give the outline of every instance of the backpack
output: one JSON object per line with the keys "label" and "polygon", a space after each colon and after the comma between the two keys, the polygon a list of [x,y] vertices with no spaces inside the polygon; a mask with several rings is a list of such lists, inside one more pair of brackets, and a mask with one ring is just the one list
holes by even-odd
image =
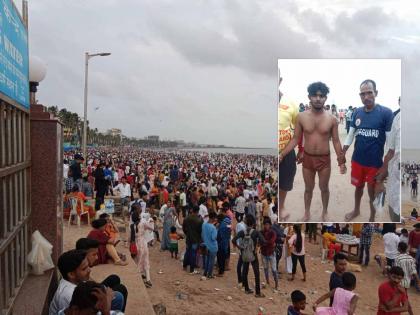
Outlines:
{"label": "backpack", "polygon": [[244,262],[253,262],[255,259],[254,248],[255,250],[254,242],[251,237],[252,232],[253,234],[254,229],[251,229],[248,233],[248,230],[246,231],[243,239],[241,245],[242,250],[241,255],[243,263]]}

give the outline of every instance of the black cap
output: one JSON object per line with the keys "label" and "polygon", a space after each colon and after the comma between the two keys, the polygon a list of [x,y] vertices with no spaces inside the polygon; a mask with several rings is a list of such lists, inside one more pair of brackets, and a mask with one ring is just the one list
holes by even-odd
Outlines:
{"label": "black cap", "polygon": [[83,155],[77,154],[74,155],[74,160],[83,160],[85,159],[81,156]]}

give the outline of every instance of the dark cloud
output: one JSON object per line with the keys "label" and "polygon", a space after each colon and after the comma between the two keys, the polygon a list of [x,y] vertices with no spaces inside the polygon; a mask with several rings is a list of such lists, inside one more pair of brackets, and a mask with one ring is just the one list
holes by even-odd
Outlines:
{"label": "dark cloud", "polygon": [[[178,1],[173,3],[164,10],[152,14],[153,8],[149,10],[148,18],[153,26],[163,39],[168,42],[190,62],[213,66],[231,66],[272,77],[276,72],[275,66],[279,57],[286,58],[317,58],[321,56],[318,45],[308,40],[305,35],[294,31],[277,15],[273,12],[264,10],[259,6],[251,2],[228,1],[223,7],[213,7],[207,2],[199,2],[192,6],[190,1]],[[191,15],[200,18],[183,19],[186,11]],[[220,15],[214,15],[214,12],[220,12]]]}
{"label": "dark cloud", "polygon": [[325,14],[318,13],[311,9],[307,9],[301,12],[297,17],[299,21],[307,33],[313,34],[319,38],[325,43],[323,53],[326,56],[331,57],[331,47],[333,52],[338,51],[339,57],[358,58],[382,58],[389,55],[389,46],[393,43],[390,39],[392,34],[399,34],[401,27],[401,23],[395,15],[385,13],[382,8],[376,7],[362,9],[351,14],[347,12],[343,12],[334,17],[332,22],[329,23]]}
{"label": "dark cloud", "polygon": [[278,58],[362,57],[367,58],[390,57],[403,57],[403,99],[408,109],[419,103],[415,86],[420,77],[416,47],[390,38],[417,34],[418,27],[387,13],[379,8],[361,9],[352,14],[341,12],[327,22],[326,13],[318,13],[310,9],[301,11],[293,1],[244,1],[134,1],[57,1],[41,0],[29,2],[30,30],[30,51],[41,58],[48,64],[47,78],[41,83],[38,98],[45,104],[62,106],[83,113],[84,52],[111,51],[112,56],[90,59],[89,106],[101,106],[98,111],[89,110],[89,119],[101,130],[119,126],[127,136],[143,137],[149,134],[159,134],[165,138],[177,138],[204,143],[215,143],[243,146],[276,146],[277,133],[276,90]]}

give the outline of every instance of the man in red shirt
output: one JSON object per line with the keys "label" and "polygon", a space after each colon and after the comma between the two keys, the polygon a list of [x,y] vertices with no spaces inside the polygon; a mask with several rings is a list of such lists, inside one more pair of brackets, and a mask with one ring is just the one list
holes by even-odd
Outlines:
{"label": "man in red shirt", "polygon": [[390,269],[389,274],[389,280],[381,284],[378,289],[379,301],[378,310],[377,315],[399,315],[403,312],[408,312],[408,300],[406,292],[406,289],[402,287],[400,283],[404,277],[404,272],[401,267],[395,266]]}
{"label": "man in red shirt", "polygon": [[414,226],[415,230],[412,230],[409,234],[408,242],[409,248],[409,252],[412,256],[416,256],[417,251],[420,246],[420,223],[416,223]]}
{"label": "man in red shirt", "polygon": [[277,236],[275,232],[272,228],[272,223],[270,217],[265,217],[263,222],[264,226],[262,233],[265,239],[265,243],[261,245],[261,253],[265,276],[266,280],[268,286],[269,282],[269,267],[271,267],[272,274],[275,282],[274,290],[278,290],[278,279],[276,259],[275,252],[276,240]]}

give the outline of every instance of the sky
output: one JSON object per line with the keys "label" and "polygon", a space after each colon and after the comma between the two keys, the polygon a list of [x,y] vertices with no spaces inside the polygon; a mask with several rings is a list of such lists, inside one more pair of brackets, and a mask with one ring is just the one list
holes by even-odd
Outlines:
{"label": "sky", "polygon": [[308,85],[314,82],[320,81],[326,84],[329,88],[330,92],[327,96],[326,104],[336,104],[338,109],[348,108],[348,106],[358,107],[363,106],[359,96],[361,82],[367,79],[371,79],[375,81],[378,94],[375,100],[377,103],[390,108],[394,111],[399,108],[398,99],[401,94],[401,59],[280,59],[278,62],[279,73],[283,79],[280,88],[285,97],[295,100],[299,103],[309,104],[307,89]]}
{"label": "sky", "polygon": [[402,147],[420,146],[416,138],[420,128],[419,96],[415,86],[420,80],[420,19],[417,1],[395,1],[299,0],[295,1],[255,0],[208,1],[200,0],[97,0],[83,1],[29,0],[29,33],[31,54],[40,57],[47,65],[47,76],[40,84],[37,98],[43,105],[64,107],[83,115],[84,52],[111,52],[112,56],[92,58],[89,63],[89,105],[88,118],[93,126],[103,130],[120,127],[125,135],[139,137],[157,134],[166,139],[180,139],[201,143],[256,147],[277,147],[277,60],[287,58],[402,58]]}

